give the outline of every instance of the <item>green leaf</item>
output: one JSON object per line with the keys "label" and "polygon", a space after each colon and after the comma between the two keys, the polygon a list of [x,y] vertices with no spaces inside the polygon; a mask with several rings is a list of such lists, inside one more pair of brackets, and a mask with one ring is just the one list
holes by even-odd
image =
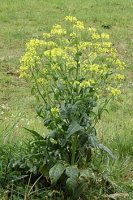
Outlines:
{"label": "green leaf", "polygon": [[49,174],[50,178],[52,184],[56,184],[56,183],[59,179],[63,173],[65,169],[64,165],[61,163],[57,163],[49,170]]}
{"label": "green leaf", "polygon": [[79,173],[79,168],[78,170],[77,166],[70,166],[66,168],[66,174],[68,177],[67,181],[66,182],[66,186],[69,187],[67,188],[71,190],[75,188],[77,185]]}
{"label": "green leaf", "polygon": [[90,134],[88,137],[89,142],[92,147],[96,148],[98,145],[98,143],[97,138],[95,134]]}
{"label": "green leaf", "polygon": [[48,163],[44,162],[43,166],[42,164],[41,166],[40,164],[39,171],[41,174],[42,175],[47,179],[48,179],[49,175],[49,169],[50,167]]}
{"label": "green leaf", "polygon": [[72,135],[80,131],[83,131],[85,129],[83,127],[79,125],[76,121],[73,121],[70,125],[67,131],[68,133],[68,135],[66,137],[67,139]]}
{"label": "green leaf", "polygon": [[81,169],[80,172],[80,177],[84,179],[89,180],[90,178],[95,179],[95,176],[93,171],[91,170],[93,169],[88,169],[90,168],[86,169]]}
{"label": "green leaf", "polygon": [[43,114],[42,116],[43,111],[42,113],[43,109],[43,108],[44,107],[40,106],[36,108],[37,115],[43,119],[44,119]]}
{"label": "green leaf", "polygon": [[103,145],[104,144],[99,144],[98,147],[107,153],[114,159],[114,156],[110,149]]}
{"label": "green leaf", "polygon": [[27,175],[24,175],[20,176],[12,176],[12,181],[16,181],[21,180],[29,176]]}
{"label": "green leaf", "polygon": [[33,130],[28,129],[24,127],[24,129],[31,133],[32,133],[33,137],[34,137],[40,140],[44,140],[45,138],[35,131]]}

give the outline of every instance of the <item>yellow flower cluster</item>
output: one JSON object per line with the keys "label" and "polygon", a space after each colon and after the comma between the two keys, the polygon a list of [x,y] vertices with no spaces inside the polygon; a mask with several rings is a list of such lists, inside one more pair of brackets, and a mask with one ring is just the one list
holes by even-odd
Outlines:
{"label": "yellow flower cluster", "polygon": [[37,81],[39,83],[44,83],[44,78],[38,78]]}
{"label": "yellow flower cluster", "polygon": [[117,59],[113,61],[113,64],[115,64],[119,70],[124,70],[125,66],[125,63],[118,59]]}
{"label": "yellow flower cluster", "polygon": [[89,30],[88,31],[91,33],[95,33],[96,31],[96,29],[91,27],[87,29]]}
{"label": "yellow flower cluster", "polygon": [[56,114],[60,113],[59,112],[59,109],[57,107],[53,107],[52,109],[51,107],[51,111],[53,115]]}
{"label": "yellow flower cluster", "polygon": [[51,36],[51,34],[49,33],[43,33],[43,38],[46,39],[50,38]]}
{"label": "yellow flower cluster", "polygon": [[93,79],[89,79],[91,80],[86,80],[82,81],[79,85],[81,88],[85,88],[90,86],[96,83],[95,82]]}
{"label": "yellow flower cluster", "polygon": [[55,24],[51,30],[51,34],[54,35],[60,35],[58,36],[66,34],[66,30],[61,27],[61,25],[57,24],[56,25]]}
{"label": "yellow flower cluster", "polygon": [[[114,65],[115,65],[118,70],[124,70],[125,68],[125,63],[120,60],[121,59],[116,58],[116,56],[114,58],[110,57],[106,58],[107,61]],[[114,48],[115,53],[116,55],[116,50]]]}
{"label": "yellow flower cluster", "polygon": [[86,88],[95,84],[95,81],[92,79],[88,80],[83,80],[82,82],[75,80],[73,84],[75,87],[79,86],[81,88]]}
{"label": "yellow flower cluster", "polygon": [[[117,55],[117,51],[109,40],[109,35],[106,33],[98,33],[96,29],[91,27],[90,28],[86,28],[83,22],[72,16],[66,16],[64,21],[69,22],[66,26],[62,26],[59,24],[55,24],[52,28],[50,32],[44,33],[42,39],[33,39],[29,41],[26,45],[26,51],[21,60],[20,73],[20,77],[28,77],[32,80],[32,74],[34,73],[37,80],[38,85],[40,84],[47,85],[46,92],[52,95],[52,90],[51,85],[60,85],[60,87],[68,88],[70,87],[78,87],[84,89],[90,86],[97,88],[97,94],[103,96],[107,93],[112,96],[120,95],[119,82],[124,79],[124,75],[118,71],[125,69],[125,63],[118,59]],[[58,112],[58,108],[52,108],[50,112],[56,113]],[[102,82],[101,86],[97,85]]]}
{"label": "yellow flower cluster", "polygon": [[21,71],[20,76],[18,77],[22,78],[26,78],[24,79],[29,78],[30,78],[30,77],[29,73],[28,75],[26,71]]}
{"label": "yellow flower cluster", "polygon": [[123,80],[124,79],[124,75],[122,74],[116,74],[115,77],[115,79],[119,80]]}
{"label": "yellow flower cluster", "polygon": [[99,72],[99,64],[94,64],[90,66],[90,71]]}
{"label": "yellow flower cluster", "polygon": [[117,96],[121,94],[121,90],[117,89],[118,88],[108,87],[107,90],[109,91],[109,95],[112,96]]}
{"label": "yellow flower cluster", "polygon": [[70,33],[70,37],[74,39],[78,36],[77,35],[75,32],[71,32],[73,33]]}
{"label": "yellow flower cluster", "polygon": [[51,41],[47,41],[49,42],[45,42],[44,45],[46,48],[53,48],[58,46],[55,42]]}
{"label": "yellow flower cluster", "polygon": [[78,49],[81,51],[87,50],[86,49],[91,47],[92,45],[92,43],[90,42],[79,42]]}
{"label": "yellow flower cluster", "polygon": [[53,41],[47,41],[36,39],[32,39],[27,43],[26,44],[27,50],[35,51],[37,48],[38,47],[47,47],[48,48],[55,47],[58,45]]}
{"label": "yellow flower cluster", "polygon": [[103,46],[108,48],[111,47],[112,43],[110,42],[103,42]]}
{"label": "yellow flower cluster", "polygon": [[46,68],[45,67],[42,71],[44,75],[47,75],[48,73],[48,69]]}
{"label": "yellow flower cluster", "polygon": [[73,83],[73,84],[75,87],[80,85],[80,81],[75,80]]}
{"label": "yellow flower cluster", "polygon": [[23,77],[21,78],[25,77],[25,78],[29,77],[29,74],[27,73],[29,68],[34,68],[34,67],[39,65],[40,63],[40,58],[37,54],[36,50],[33,48],[29,48],[28,46],[29,50],[29,51],[26,52],[24,56],[22,56],[20,62],[21,63],[20,70],[20,77]]}
{"label": "yellow flower cluster", "polygon": [[52,70],[56,72],[56,71],[60,70],[60,66],[57,64],[52,64],[51,67]]}
{"label": "yellow flower cluster", "polygon": [[102,63],[101,65],[94,63],[96,64],[90,65],[89,70],[92,72],[99,74],[103,74],[104,75],[105,74],[106,75],[108,71],[107,68],[106,64],[103,65]]}
{"label": "yellow flower cluster", "polygon": [[76,22],[77,20],[77,18],[72,16],[67,16],[66,15],[65,20],[71,22]]}
{"label": "yellow flower cluster", "polygon": [[76,54],[77,50],[76,48],[72,46],[73,47],[67,47],[69,46],[65,47],[65,51],[68,53],[72,54]]}
{"label": "yellow flower cluster", "polygon": [[94,32],[91,36],[92,39],[96,40],[100,39],[100,35],[99,34]]}
{"label": "yellow flower cluster", "polygon": [[101,38],[105,39],[109,39],[109,34],[105,33],[102,33],[101,36]]}
{"label": "yellow flower cluster", "polygon": [[64,53],[63,49],[59,48],[54,48],[51,50],[44,51],[44,55],[49,58],[50,58],[50,57],[54,59],[60,57],[61,57],[65,54]]}
{"label": "yellow flower cluster", "polygon": [[84,30],[84,23],[80,21],[76,21],[75,25],[73,27],[78,30]]}
{"label": "yellow flower cluster", "polygon": [[36,39],[32,39],[27,43],[26,44],[27,49],[35,48],[35,47],[43,45],[44,41],[42,40]]}

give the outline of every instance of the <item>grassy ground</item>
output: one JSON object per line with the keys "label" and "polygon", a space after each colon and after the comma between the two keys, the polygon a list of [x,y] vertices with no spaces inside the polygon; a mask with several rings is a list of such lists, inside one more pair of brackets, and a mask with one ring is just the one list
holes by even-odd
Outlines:
{"label": "grassy ground", "polygon": [[110,169],[118,175],[119,169],[116,172],[116,167],[120,167],[123,166],[124,172],[120,172],[123,176],[123,180],[130,185],[133,178],[133,174],[131,174],[133,167],[132,160],[128,157],[133,156],[133,108],[132,104],[133,94],[133,69],[132,65],[133,47],[133,4],[132,0],[83,0],[20,0],[5,0],[0,2],[0,116],[1,124],[0,131],[7,134],[12,132],[13,136],[21,140],[22,136],[22,126],[25,126],[45,132],[45,130],[38,119],[37,119],[34,111],[35,107],[35,99],[30,95],[30,91],[27,85],[24,81],[19,79],[17,71],[19,67],[19,59],[24,50],[26,41],[33,37],[38,37],[45,31],[49,30],[52,25],[63,20],[66,15],[72,15],[84,21],[87,25],[95,27],[99,30],[103,30],[109,33],[112,41],[116,47],[120,55],[127,64],[127,69],[125,73],[127,78],[124,87],[124,93],[117,103],[112,102],[112,103],[109,107],[110,114],[105,113],[102,119],[102,122],[98,124],[98,128],[100,137],[119,157],[119,161],[116,163],[115,169]]}

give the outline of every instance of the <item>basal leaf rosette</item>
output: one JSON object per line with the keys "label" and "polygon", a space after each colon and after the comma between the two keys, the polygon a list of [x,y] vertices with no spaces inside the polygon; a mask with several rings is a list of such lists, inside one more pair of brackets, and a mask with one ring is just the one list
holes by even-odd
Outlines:
{"label": "basal leaf rosette", "polygon": [[124,78],[123,72],[125,65],[123,61],[118,58],[117,51],[109,40],[109,35],[106,33],[98,33],[96,29],[91,27],[86,27],[83,22],[76,19],[76,17],[70,16],[66,16],[64,21],[64,25],[56,24],[52,27],[51,31],[43,34],[42,38],[31,39],[26,45],[26,49],[25,54],[21,57],[20,76],[29,80],[31,84],[33,84],[38,92],[38,96],[39,96],[44,100],[46,105],[48,103],[51,108],[59,108],[63,100],[67,103],[73,102],[73,103],[84,98],[95,98],[97,102],[100,101],[105,101],[118,95],[121,93],[121,82]]}

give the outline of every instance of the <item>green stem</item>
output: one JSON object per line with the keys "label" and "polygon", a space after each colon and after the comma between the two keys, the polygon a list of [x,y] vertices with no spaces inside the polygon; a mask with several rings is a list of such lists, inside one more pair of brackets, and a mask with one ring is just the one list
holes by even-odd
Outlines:
{"label": "green stem", "polygon": [[47,103],[39,88],[36,78],[32,70],[31,71],[32,75],[34,79],[36,87],[38,93],[45,103],[47,106]]}
{"label": "green stem", "polygon": [[72,154],[71,161],[71,165],[74,165],[75,163],[76,147],[77,147],[77,137],[73,137],[72,142]]}
{"label": "green stem", "polygon": [[77,65],[76,74],[76,80],[78,80],[78,78],[79,66],[80,65],[79,62],[79,54],[78,56],[79,51],[78,46],[78,42],[76,46],[77,48],[77,56],[76,61]]}

